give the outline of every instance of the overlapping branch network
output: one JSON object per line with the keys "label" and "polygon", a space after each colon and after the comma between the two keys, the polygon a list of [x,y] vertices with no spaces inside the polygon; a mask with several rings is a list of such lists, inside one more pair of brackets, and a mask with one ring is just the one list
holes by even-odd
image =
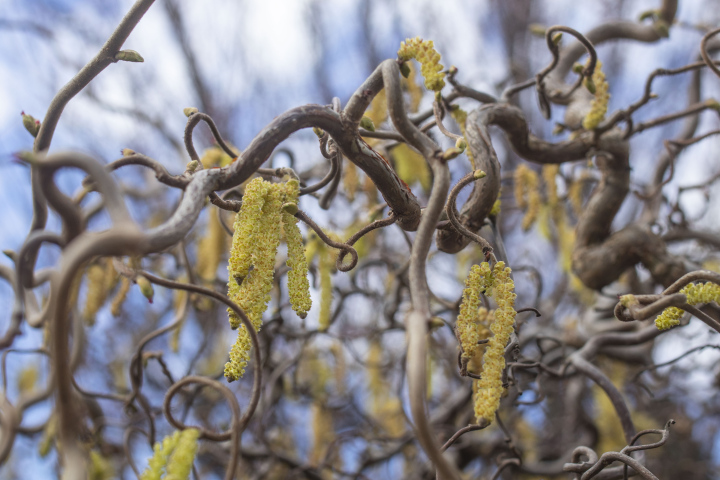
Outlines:
{"label": "overlapping branch network", "polygon": [[[409,297],[405,324],[390,323],[406,331],[407,347],[405,369],[413,434],[398,435],[396,446],[362,463],[357,471],[347,472],[333,465],[329,452],[323,464],[346,476],[360,476],[368,465],[384,461],[416,438],[441,479],[459,479],[459,467],[442,453],[471,431],[481,430],[496,420],[510,445],[513,441],[498,412],[504,393],[522,394],[518,371],[534,377],[540,402],[546,380],[589,378],[604,392],[619,418],[628,447],[599,455],[588,447],[576,447],[561,470],[588,478],[619,478],[631,468],[644,478],[657,478],[646,468],[641,451],[665,445],[671,421],[664,430],[636,431],[628,405],[615,384],[591,361],[618,346],[647,344],[661,333],[652,326],[635,331],[608,332],[587,338],[567,354],[565,341],[536,332],[521,339],[515,306],[514,283],[501,240],[480,233],[484,225],[496,230],[502,169],[491,140],[490,126],[500,127],[518,156],[534,163],[556,165],[594,157],[600,179],[577,219],[571,260],[573,273],[590,289],[600,290],[640,263],[647,268],[654,282],[669,286],[658,295],[624,295],[614,310],[619,321],[642,320],[657,314],[659,328],[677,325],[685,310],[720,333],[720,322],[697,306],[719,300],[719,275],[703,271],[688,272],[685,262],[668,252],[666,240],[651,229],[651,222],[634,223],[613,232],[611,226],[630,188],[629,138],[645,130],[683,117],[694,118],[703,110],[720,110],[717,100],[698,100],[684,110],[634,125],[632,116],[653,98],[651,83],[656,76],[698,71],[705,66],[720,75],[708,52],[708,41],[719,29],[702,38],[702,63],[652,73],[640,100],[606,117],[609,85],[605,82],[594,45],[621,36],[609,25],[585,35],[567,27],[549,27],[544,36],[553,61],[532,79],[507,88],[499,99],[459,83],[455,66],[445,71],[432,42],[408,38],[394,59],[384,60],[343,106],[338,98],[329,105],[305,105],[280,114],[239,153],[222,138],[211,116],[189,107],[183,142],[190,159],[184,172],[173,176],[158,160],[124,149],[122,158],[105,165],[84,154],[46,152],[63,106],[109,63],[137,58],[118,49],[152,1],[138,0],[101,52],[58,94],[43,122],[25,121],[36,140],[34,152],[18,156],[32,168],[34,215],[32,230],[18,252],[11,253],[16,269],[0,268],[0,274],[14,286],[15,300],[10,325],[0,342],[8,355],[24,321],[32,328],[49,328],[49,343],[31,353],[50,355],[53,376],[44,390],[15,402],[2,398],[0,464],[8,458],[16,435],[28,432],[21,425],[25,411],[54,394],[58,435],[68,478],[83,478],[93,457],[83,445],[86,414],[75,399],[112,401],[139,413],[139,426],[127,427],[124,454],[131,458],[130,436],[141,432],[156,449],[144,478],[159,478],[162,474],[188,476],[198,440],[227,443],[225,478],[234,478],[239,457],[254,454],[241,448],[240,439],[261,403],[266,356],[258,335],[277,275],[287,272],[290,304],[301,319],[310,311],[308,269],[297,221],[303,222],[325,246],[338,251],[334,267],[342,273],[370,267],[361,263],[356,244],[370,232],[396,224],[405,232],[414,232],[410,257],[401,270]],[[80,328],[73,321],[78,281],[87,265],[100,268],[100,257],[111,257],[126,291],[134,281],[149,294],[150,283],[187,293],[172,322],[147,334],[135,348],[127,369],[132,386],[126,394],[92,392],[79,386],[73,376],[81,355]],[[475,241],[487,262],[472,268],[461,305],[451,304],[449,310],[458,310],[459,375],[475,379],[475,423],[459,429],[441,449],[432,421],[440,415],[427,414],[428,333],[438,311],[425,273],[433,236],[440,251],[454,254]],[[233,391],[208,377],[191,375],[175,380],[161,353],[144,351],[149,341],[180,328],[190,304],[203,296],[224,303],[239,334],[224,373],[230,381],[241,378],[246,365],[252,365],[252,388],[243,414]],[[347,160],[363,171],[383,196],[388,215],[370,222],[342,242],[318,226],[298,205],[299,198],[319,196],[319,207],[331,209],[341,181],[342,164]],[[197,280],[184,246],[208,199],[220,210],[236,213],[227,296]],[[147,230],[132,219],[113,171],[132,165],[151,169],[161,184],[184,192],[172,216]],[[262,168],[293,132],[312,127],[318,137],[320,154],[331,163],[326,175],[311,185],[292,167]],[[432,189],[424,207],[390,162],[371,145],[372,138],[401,142],[420,154],[432,173]],[[553,104],[567,105],[569,114],[561,128],[572,131],[569,139],[554,144],[530,134],[523,111],[507,102],[517,93],[535,84],[542,115],[549,119]],[[187,414],[202,386],[220,393],[230,406],[231,420],[226,431],[188,425],[173,412],[172,401],[180,396]],[[157,443],[155,406],[142,391],[147,361],[156,359],[169,383],[161,410],[170,425],[183,432]],[[400,79],[409,75],[411,59],[419,60],[426,87],[434,92],[433,107],[409,116]],[[208,126],[220,150],[231,159],[225,166],[205,166],[194,145],[193,132],[202,121]],[[185,280],[170,280],[141,269],[139,258],[174,251],[185,271]],[[669,160],[662,162],[645,198],[651,211],[657,211],[658,192],[670,181],[664,177],[681,148],[697,140],[691,133],[668,144]],[[674,18],[675,2],[665,2],[654,23],[623,31],[626,37],[655,42]],[[100,233],[86,228],[92,213],[80,205],[90,191],[97,191],[113,225]],[[77,168],[88,174],[81,193],[73,199],[59,189],[53,177],[62,168]],[[527,464],[514,446],[494,475],[512,467],[534,474],[548,467],[540,463]],[[364,114],[381,91],[391,126],[379,130]],[[58,245],[62,252],[57,266],[36,270],[37,252],[45,244]],[[466,152],[474,168],[451,189],[449,163]],[[320,479],[323,468],[306,467],[273,451],[273,444],[260,434],[267,449],[262,452]],[[288,269],[282,272],[274,262],[283,234],[288,246]],[[64,227],[60,235],[45,229],[49,206],[59,215]],[[277,381],[289,364],[270,371],[266,396],[271,399]],[[661,442],[634,447],[638,437],[651,433],[663,434]],[[484,104],[467,114],[454,102],[461,97]],[[327,330],[332,321],[330,296],[319,330],[306,336]],[[430,133],[434,127],[455,145],[444,150]],[[461,189],[473,183],[472,193],[458,212],[456,202]],[[326,286],[330,268],[327,254],[319,264],[321,283]],[[33,289],[49,283],[49,299],[39,304]],[[539,353],[534,358],[520,353],[530,340],[536,341]],[[563,48],[561,31],[575,37],[579,42]],[[443,123],[448,113],[458,125],[459,135]],[[572,69],[579,77],[567,86],[564,77]],[[584,51],[588,54],[587,64],[573,67]],[[258,420],[261,426],[271,414],[267,406]],[[457,403],[457,411],[468,403],[464,395]],[[398,286],[395,311],[403,300]],[[445,77],[453,88],[443,95]],[[489,307],[488,296],[498,304],[494,312]],[[689,286],[698,281],[713,282],[708,286]],[[623,467],[605,468],[619,460]]]}

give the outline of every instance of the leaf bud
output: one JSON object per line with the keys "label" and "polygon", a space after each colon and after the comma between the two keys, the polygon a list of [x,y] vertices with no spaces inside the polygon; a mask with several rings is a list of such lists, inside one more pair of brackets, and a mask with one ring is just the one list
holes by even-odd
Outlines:
{"label": "leaf bud", "polygon": [[533,23],[528,26],[530,33],[536,36],[540,37],[544,37],[547,29],[546,26],[538,23]]}
{"label": "leaf bud", "polygon": [[553,35],[552,39],[551,39],[553,44],[556,46],[560,44],[563,34],[560,32]]}
{"label": "leaf bud", "polygon": [[140,276],[135,280],[137,284],[140,288],[141,293],[148,299],[149,303],[153,303],[154,290],[153,286],[147,278]]}
{"label": "leaf bud", "polygon": [[291,215],[294,215],[299,211],[297,203],[289,202],[282,205],[282,210],[287,213]]}
{"label": "leaf bud", "polygon": [[187,118],[194,114],[199,112],[199,110],[197,108],[193,107],[187,107],[183,109],[183,112]]}
{"label": "leaf bud", "polygon": [[40,121],[35,119],[32,115],[27,114],[23,111],[21,114],[24,128],[34,137],[37,137],[40,127]]}
{"label": "leaf bud", "polygon": [[464,138],[458,138],[456,142],[455,147],[463,151],[468,147],[467,143]]}
{"label": "leaf bud", "polygon": [[143,58],[137,51],[131,50],[122,50],[117,52],[114,58],[119,61],[123,61],[139,63],[145,62]]}
{"label": "leaf bud", "polygon": [[403,77],[408,78],[410,74],[410,68],[407,62],[402,62],[399,67],[401,73]]}
{"label": "leaf bud", "polygon": [[200,163],[198,160],[193,160],[186,165],[186,170],[191,173],[195,171],[198,167]]}
{"label": "leaf bud", "polygon": [[589,77],[584,79],[584,83],[583,81],[585,87],[590,93],[594,95],[596,92],[596,87],[594,81]]}
{"label": "leaf bud", "polygon": [[125,148],[121,150],[121,154],[125,157],[128,157],[136,154],[136,152],[129,148]]}
{"label": "leaf bud", "polygon": [[375,126],[373,122],[369,117],[365,116],[363,116],[360,121],[359,125],[366,130],[373,132],[375,131]]}

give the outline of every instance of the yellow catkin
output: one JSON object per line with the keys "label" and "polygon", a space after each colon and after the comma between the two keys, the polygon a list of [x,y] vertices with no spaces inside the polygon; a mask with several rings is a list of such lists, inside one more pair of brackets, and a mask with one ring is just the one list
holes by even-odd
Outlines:
{"label": "yellow catkin", "polygon": [[414,38],[408,38],[405,42],[401,42],[401,46],[398,52],[398,57],[402,60],[406,61],[412,59],[416,59],[421,65],[421,72],[425,80],[425,85],[429,90],[440,91],[445,85],[444,79],[443,66],[439,63],[441,58],[440,54],[436,51],[432,40],[424,41],[419,37]]}
{"label": "yellow catkin", "polygon": [[456,333],[462,349],[462,358],[469,360],[474,356],[478,348],[478,342],[480,339],[480,335],[478,311],[481,303],[480,295],[487,288],[491,274],[489,266],[486,262],[479,265],[472,265],[470,272],[466,280],[458,315],[456,323]]}
{"label": "yellow catkin", "polygon": [[514,172],[514,193],[516,201],[518,207],[525,210],[525,215],[522,222],[522,228],[526,231],[531,227],[537,218],[540,209],[541,199],[538,186],[539,180],[537,173],[524,164],[520,164]]}
{"label": "yellow catkin", "polygon": [[341,342],[334,342],[330,349],[334,359],[334,369],[333,371],[336,391],[341,394],[345,392],[345,382],[347,370],[346,365],[343,347]]}
{"label": "yellow catkin", "polygon": [[[488,310],[483,307],[478,310],[478,332],[479,340],[487,340],[491,334],[490,327],[494,320],[494,310]],[[468,371],[481,376],[483,369],[482,362],[482,358],[487,344],[480,344],[477,348],[473,357],[468,360],[467,367]],[[475,387],[477,382],[473,382],[473,386]],[[476,393],[476,388],[474,388],[473,393]]]}
{"label": "yellow catkin", "polygon": [[321,403],[316,401],[311,407],[312,413],[312,423],[313,441],[310,453],[309,463],[314,466],[319,466],[325,459],[328,448],[335,438],[335,434],[333,422],[332,412],[328,409],[324,407]]}
{"label": "yellow catkin", "polygon": [[591,109],[584,118],[582,124],[586,130],[591,130],[597,127],[604,119],[607,112],[609,99],[609,86],[601,69],[602,63],[597,61],[596,67],[592,76],[592,80],[596,89],[593,100],[591,102]]}
{"label": "yellow catkin", "polygon": [[[688,305],[694,305],[720,301],[720,286],[711,282],[700,284],[696,284],[692,283],[685,286],[680,292],[686,295]],[[656,327],[660,330],[666,330],[679,324],[684,312],[682,309],[675,307],[668,307],[656,318],[655,323]]]}
{"label": "yellow catkin", "polygon": [[360,180],[357,166],[351,162],[347,162],[343,167],[343,187],[348,200],[351,202],[355,200],[355,197],[359,187],[359,182]]}
{"label": "yellow catkin", "polygon": [[161,480],[167,465],[169,455],[170,455],[175,448],[180,438],[180,432],[176,431],[171,435],[166,436],[161,442],[156,442],[153,449],[155,454],[150,458],[148,466],[141,476],[139,480]]}
{"label": "yellow catkin", "polygon": [[204,168],[207,169],[214,167],[224,167],[230,164],[234,159],[218,146],[214,146],[205,150],[200,160]]}
{"label": "yellow catkin", "polygon": [[373,99],[368,109],[365,113],[366,116],[370,118],[376,127],[379,127],[387,118],[387,103],[385,90],[383,87],[376,95]]}
{"label": "yellow catkin", "polygon": [[116,317],[120,315],[122,306],[126,299],[129,291],[132,284],[131,280],[127,277],[121,275],[120,282],[120,286],[113,299],[111,303],[111,314]]}
{"label": "yellow catkin", "polygon": [[90,459],[87,476],[88,480],[108,480],[115,477],[115,471],[110,461],[99,452],[95,450],[91,450],[89,455]]}
{"label": "yellow catkin", "polygon": [[55,440],[57,435],[58,423],[56,415],[51,415],[43,430],[43,434],[38,445],[38,452],[41,458],[46,457],[55,443]]}
{"label": "yellow catkin", "polygon": [[169,458],[167,464],[167,474],[164,480],[188,480],[197,450],[197,443],[200,432],[197,429],[191,428],[182,431],[178,441]]}
{"label": "yellow catkin", "polygon": [[[624,447],[626,443],[621,422],[617,416],[612,402],[604,390],[596,384],[591,388],[595,406],[595,411],[593,416],[598,433],[597,451],[605,452],[610,451],[618,451]],[[627,363],[601,358],[600,362],[603,369],[614,385],[621,386],[625,384],[628,376]]]}
{"label": "yellow catkin", "polygon": [[[305,318],[312,305],[309,291],[308,266],[302,236],[297,224],[297,218],[284,210],[281,216],[283,228],[286,240],[288,253],[287,264],[290,269],[288,273],[288,289],[291,306],[300,318]],[[298,204],[299,186],[297,181],[287,182],[286,203]]]}
{"label": "yellow catkin", "polygon": [[[181,332],[185,322],[187,315],[183,315],[178,326],[173,330],[169,339],[169,344],[172,351],[176,353],[179,351],[179,340]],[[173,309],[176,314],[183,309],[188,297],[188,291],[176,289],[173,294]],[[182,276],[177,280],[184,283],[188,281],[187,276]]]}
{"label": "yellow catkin", "polygon": [[25,395],[31,393],[34,389],[39,377],[39,371],[36,364],[30,364],[22,368],[19,374],[17,380],[17,384],[18,390],[21,394]]}
{"label": "yellow catkin", "polygon": [[558,196],[557,191],[556,178],[559,172],[559,165],[544,165],[541,172],[546,194],[547,202],[550,207],[554,209],[558,203]]}
{"label": "yellow catkin", "polygon": [[491,279],[492,295],[499,307],[495,310],[494,321],[490,328],[493,334],[488,343],[483,358],[483,368],[482,379],[477,382],[474,409],[478,421],[485,420],[491,423],[499,406],[501,395],[503,391],[502,380],[502,375],[505,365],[504,352],[513,330],[516,313],[514,307],[514,303],[516,296],[514,292],[514,283],[510,276],[511,270],[501,261],[494,266]]}
{"label": "yellow catkin", "polygon": [[261,229],[260,220],[264,203],[270,184],[259,177],[249,182],[245,189],[241,210],[236,216],[234,227],[234,231],[229,262],[229,273],[240,281],[248,274],[251,264],[253,248]]}
{"label": "yellow catkin", "polygon": [[390,158],[399,177],[410,186],[420,183],[423,189],[428,192],[431,186],[432,178],[428,165],[424,157],[415,151],[405,143],[400,143],[389,151]]}
{"label": "yellow catkin", "polygon": [[106,301],[110,291],[113,287],[117,274],[112,264],[112,258],[107,258],[93,264],[88,268],[87,275],[87,293],[85,307],[83,314],[83,318],[87,325],[94,325],[97,313]]}
{"label": "yellow catkin", "polygon": [[392,395],[392,391],[383,375],[383,352],[381,343],[376,339],[371,341],[366,363],[367,367],[367,373],[368,391],[370,396],[369,409],[371,413],[379,425],[393,438],[397,438],[403,435],[406,429],[402,407],[400,399]]}
{"label": "yellow catkin", "polygon": [[320,331],[324,331],[328,329],[330,325],[332,313],[332,273],[335,263],[334,257],[328,247],[321,248],[319,263],[320,285],[320,293],[321,297],[318,321]]}
{"label": "yellow catkin", "polygon": [[[464,138],[467,144],[466,125],[467,117],[468,113],[457,106],[450,111],[452,117],[458,125]],[[468,144],[468,148],[465,149],[465,153],[467,156],[471,164],[473,170],[477,169],[476,163]],[[499,212],[499,205],[498,210]]]}
{"label": "yellow catkin", "polygon": [[220,222],[219,216],[220,211],[211,207],[209,211],[208,220],[205,235],[199,242],[197,255],[196,270],[199,276],[204,280],[208,282],[213,282],[217,275],[217,271],[221,258],[227,247],[227,234],[222,226]]}

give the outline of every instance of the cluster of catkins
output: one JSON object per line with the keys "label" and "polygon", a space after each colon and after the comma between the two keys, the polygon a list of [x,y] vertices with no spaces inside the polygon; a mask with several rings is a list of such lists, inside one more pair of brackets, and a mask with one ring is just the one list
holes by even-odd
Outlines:
{"label": "cluster of catkins", "polygon": [[[710,282],[702,284],[688,284],[679,292],[686,295],[688,305],[694,305],[720,301],[720,286]],[[656,318],[655,323],[656,327],[660,330],[666,330],[679,324],[684,312],[682,309],[675,307],[668,307]]]}
{"label": "cluster of catkins", "polygon": [[185,480],[189,478],[193,463],[197,450],[197,442],[200,432],[194,428],[190,428],[182,431],[176,431],[171,435],[166,436],[162,442],[157,442],[154,447],[154,453],[150,460],[147,468],[140,477],[140,480],[159,480],[163,478],[166,480]]}
{"label": "cluster of catkins", "polygon": [[498,408],[503,390],[502,381],[502,373],[505,367],[504,351],[513,331],[516,313],[514,303],[516,296],[510,268],[500,261],[491,269],[487,262],[477,265],[473,265],[466,281],[456,327],[457,334],[461,344],[463,358],[470,359],[478,350],[478,342],[484,334],[484,326],[480,318],[480,293],[493,297],[497,304],[490,330],[493,334],[487,344],[483,357],[482,378],[476,382],[474,409],[478,422],[484,419],[488,422],[492,421]]}
{"label": "cluster of catkins", "polygon": [[[283,232],[288,246],[288,285],[290,300],[293,309],[301,318],[305,317],[311,306],[307,275],[308,268],[301,234],[295,216],[299,192],[298,180],[291,179],[284,183],[270,183],[258,177],[247,184],[241,209],[236,217],[229,264],[228,296],[246,313],[256,330],[260,330],[263,314],[267,308],[272,288],[276,254]],[[229,382],[243,377],[245,367],[248,363],[251,344],[249,334],[234,311],[228,309],[231,327],[239,329],[237,340],[230,352],[230,361],[225,364],[225,376]]]}

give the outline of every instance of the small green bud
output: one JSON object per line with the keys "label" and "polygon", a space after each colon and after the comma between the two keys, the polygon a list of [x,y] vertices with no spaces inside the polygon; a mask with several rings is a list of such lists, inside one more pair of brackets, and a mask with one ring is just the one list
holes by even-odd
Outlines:
{"label": "small green bud", "polygon": [[125,157],[128,157],[136,154],[136,152],[131,149],[127,148],[121,150],[121,154]]}
{"label": "small green bud", "polygon": [[583,72],[584,68],[584,66],[583,65],[579,63],[575,63],[572,68],[572,71],[575,73],[580,74]]}
{"label": "small green bud", "polygon": [[467,143],[464,138],[459,138],[456,142],[455,147],[463,151],[468,147]]}
{"label": "small green bud", "polygon": [[187,107],[183,109],[183,112],[187,118],[194,114],[199,112],[199,110],[197,108],[193,107]]}
{"label": "small green bud", "polygon": [[117,52],[114,58],[119,61],[123,61],[139,63],[145,62],[143,58],[137,51],[131,50],[122,50]]}
{"label": "small green bud", "polygon": [[476,179],[480,179],[485,177],[488,175],[482,170],[478,169],[473,172],[473,177]]}
{"label": "small green bud", "polygon": [[448,75],[456,75],[458,71],[458,69],[457,67],[453,65],[448,70]]}
{"label": "small green bud", "polygon": [[198,167],[200,164],[198,160],[193,160],[186,165],[186,170],[191,173],[195,171]]}
{"label": "small green bud", "polygon": [[287,213],[291,215],[294,215],[299,211],[298,206],[296,203],[289,202],[282,205],[282,210]]}
{"label": "small green bud", "polygon": [[448,149],[443,153],[442,158],[445,161],[453,159],[462,154],[464,150],[462,150],[456,147],[453,147]]}
{"label": "small green bud", "polygon": [[375,126],[372,120],[368,117],[367,116],[363,116],[360,121],[360,122],[359,126],[369,131],[374,132],[375,130]]}
{"label": "small green bud", "polygon": [[316,135],[318,138],[322,138],[325,134],[325,132],[321,129],[317,127],[313,127],[313,131]]}
{"label": "small green bud", "polygon": [[720,104],[717,100],[710,98],[705,101],[705,104],[710,108],[720,111]]}
{"label": "small green bud", "polygon": [[35,119],[32,115],[27,114],[23,111],[21,114],[24,128],[34,137],[37,136],[40,129],[40,121]]}
{"label": "small green bud", "polygon": [[147,278],[140,276],[135,280],[137,284],[140,288],[141,293],[148,299],[149,303],[153,303],[154,290],[153,286]]}
{"label": "small green bud", "polygon": [[531,23],[528,28],[531,34],[532,34],[539,37],[544,37],[547,29],[546,26],[538,23]]}
{"label": "small green bud", "polygon": [[410,67],[408,63],[404,62],[400,64],[400,71],[403,76],[403,77],[408,78],[410,74]]}
{"label": "small green bud", "polygon": [[554,34],[551,40],[554,45],[559,45],[561,41],[563,35],[562,32],[561,32]]}
{"label": "small green bud", "polygon": [[436,330],[444,326],[445,322],[439,317],[435,316],[430,319],[428,323],[428,327],[431,332]]}
{"label": "small green bud", "polygon": [[594,95],[596,92],[596,87],[592,78],[588,77],[584,79],[584,85],[587,90],[592,94]]}
{"label": "small green bud", "polygon": [[647,10],[643,12],[639,15],[639,21],[641,22],[648,19],[656,19],[658,16],[658,11],[656,10],[650,9],[652,10]]}

